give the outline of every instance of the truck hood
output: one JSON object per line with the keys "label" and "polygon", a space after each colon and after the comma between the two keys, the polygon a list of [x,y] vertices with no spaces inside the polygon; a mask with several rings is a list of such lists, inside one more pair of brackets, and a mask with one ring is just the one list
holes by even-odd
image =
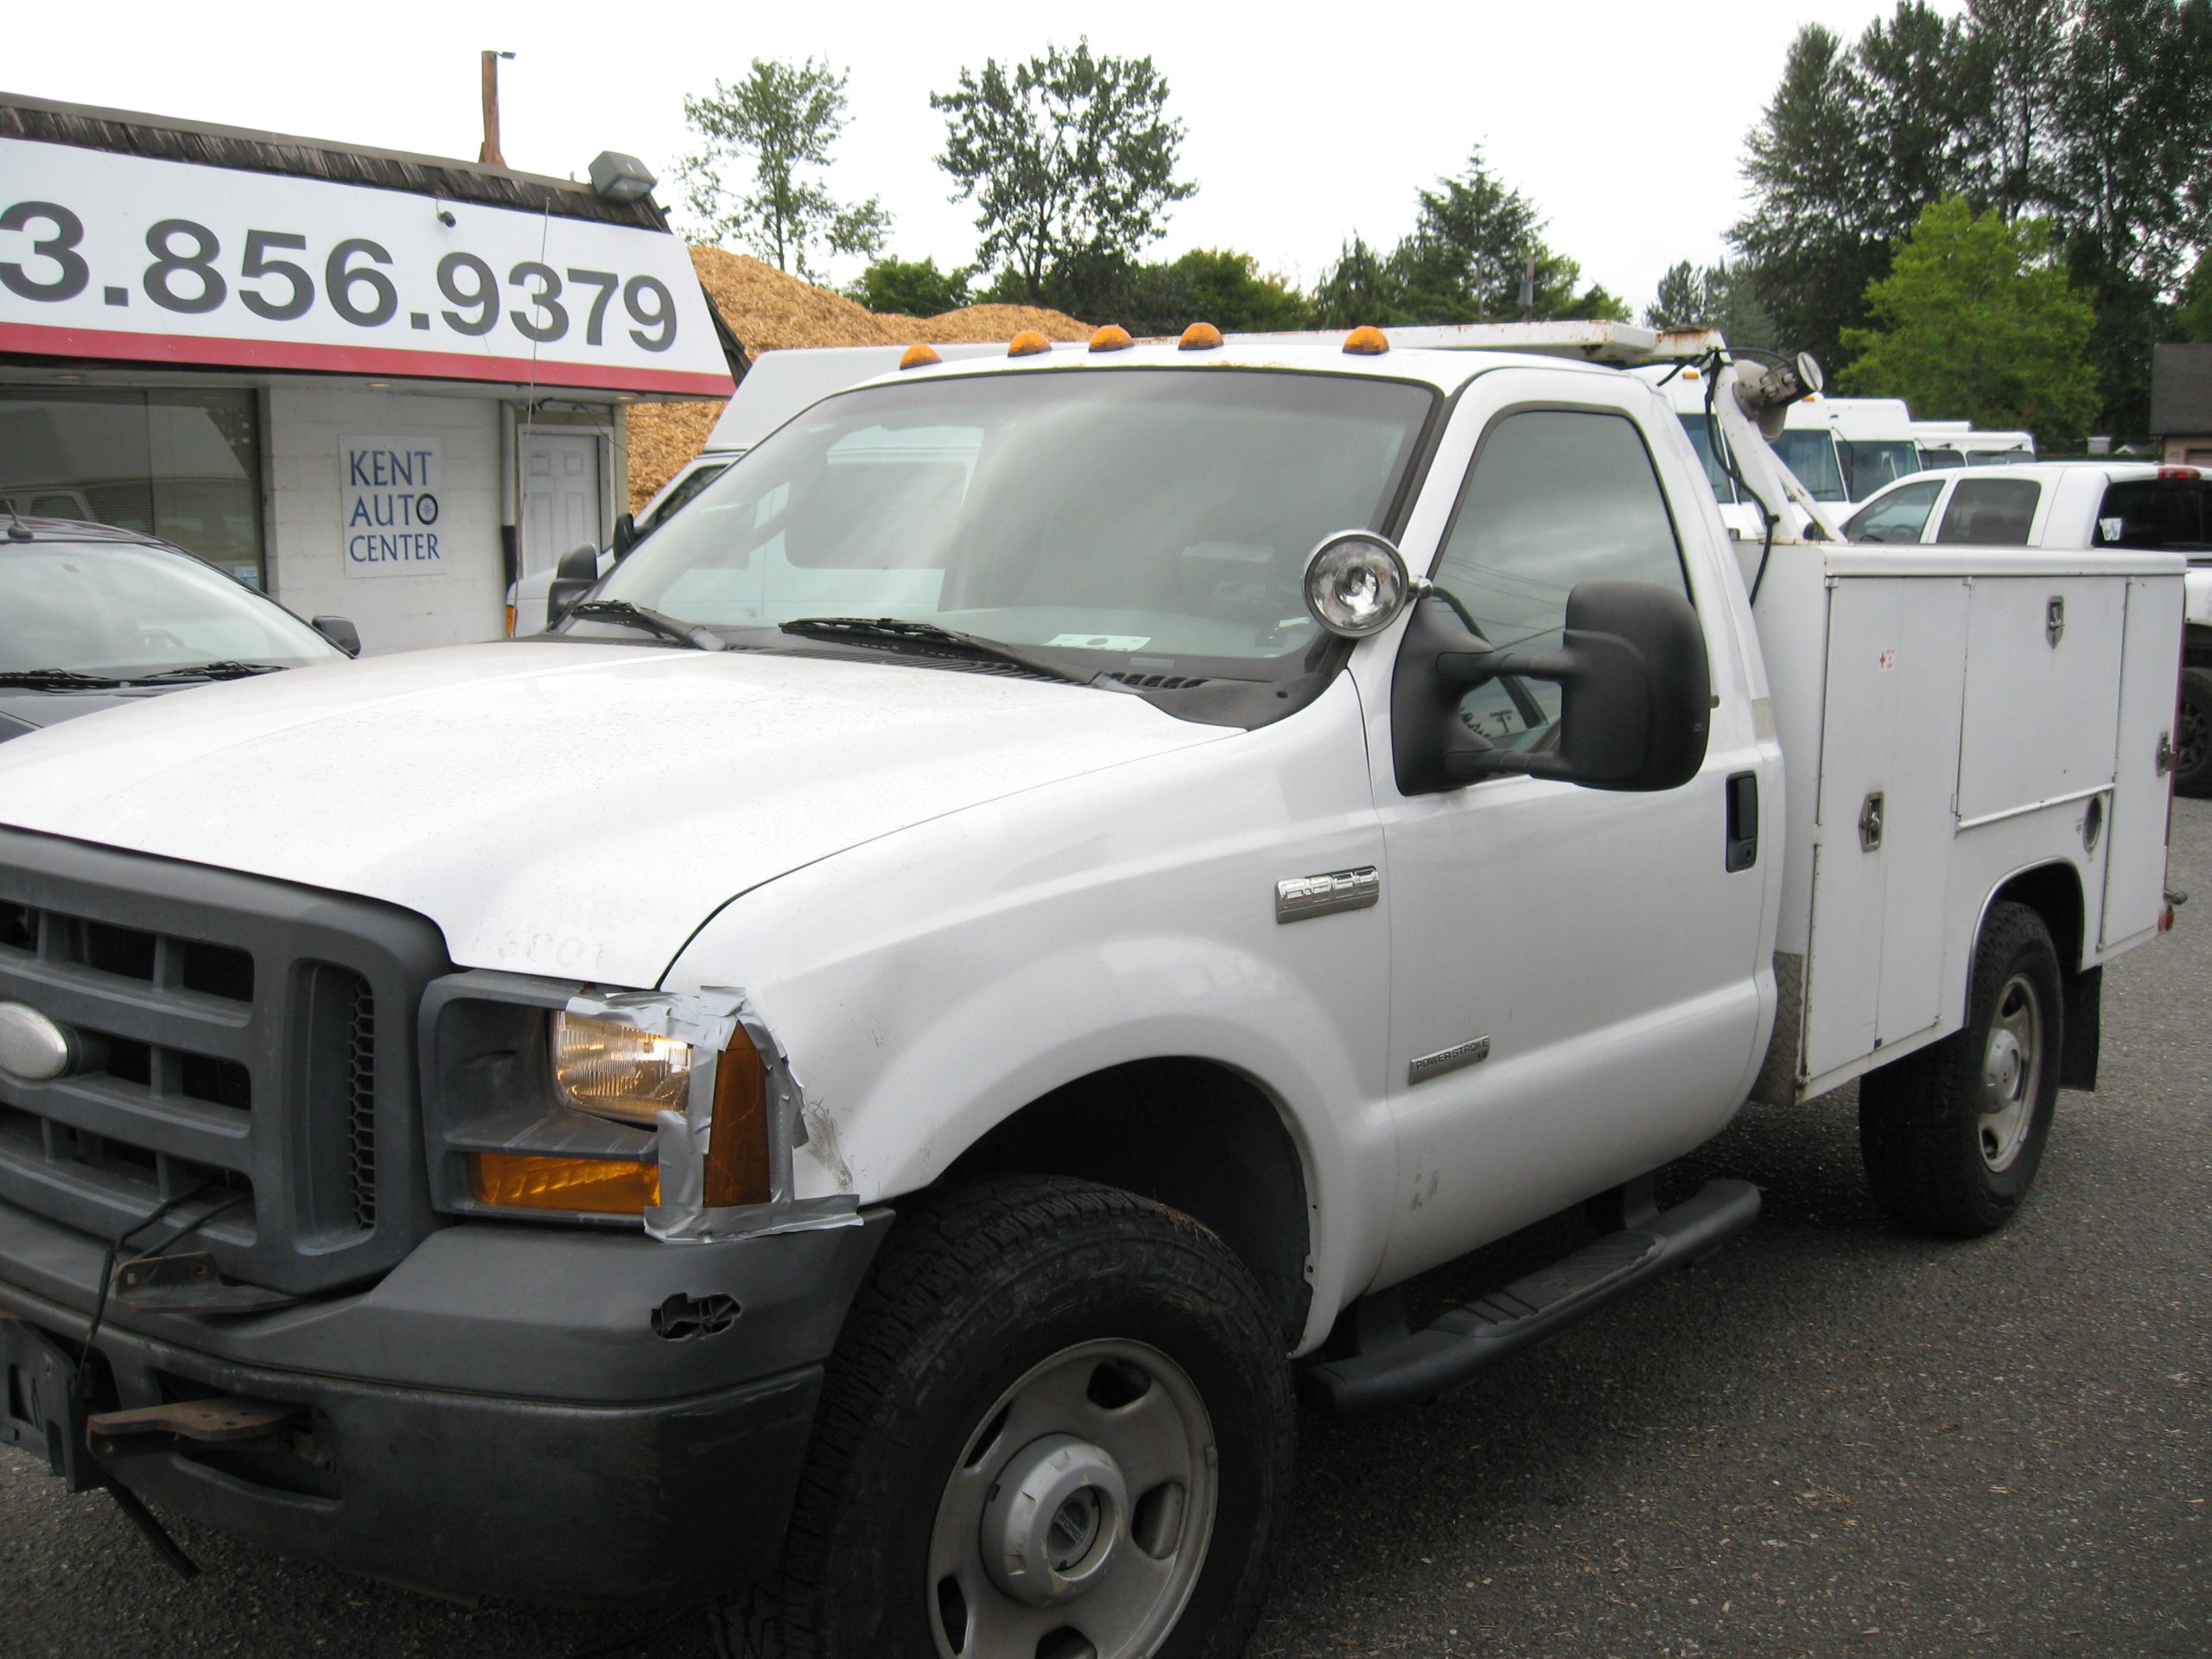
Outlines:
{"label": "truck hood", "polygon": [[725,901],[792,869],[919,822],[1031,788],[1229,734],[1164,715],[1138,696],[1055,683],[878,661],[577,643],[507,643],[418,652],[196,689],[0,744],[0,823],[381,899],[425,915],[442,927],[454,963],[632,987],[652,985],[691,933]]}

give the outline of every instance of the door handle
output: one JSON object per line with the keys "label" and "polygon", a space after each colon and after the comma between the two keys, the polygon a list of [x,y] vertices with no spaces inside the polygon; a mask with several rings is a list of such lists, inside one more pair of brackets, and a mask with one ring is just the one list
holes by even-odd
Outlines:
{"label": "door handle", "polygon": [[1730,776],[1726,782],[1726,836],[1725,845],[1725,870],[1731,874],[1752,868],[1756,864],[1759,834],[1758,779],[1755,772],[1745,772]]}

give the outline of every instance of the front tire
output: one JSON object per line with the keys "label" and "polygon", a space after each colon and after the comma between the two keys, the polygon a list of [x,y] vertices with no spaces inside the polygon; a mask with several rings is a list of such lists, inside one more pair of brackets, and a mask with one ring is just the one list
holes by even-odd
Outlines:
{"label": "front tire", "polygon": [[2178,795],[2198,798],[2212,795],[2212,666],[2196,664],[2185,667],[2181,677],[2177,716],[2177,752],[2174,787]]}
{"label": "front tire", "polygon": [[2014,1213],[2031,1185],[2051,1126],[2063,1039],[2062,967],[2050,932],[2039,914],[2024,905],[2003,901],[1991,907],[1976,946],[1967,1020],[1961,1030],[1866,1075],[1859,1086],[1860,1150],[1870,1184],[1890,1213],[1910,1226],[1953,1237],[1976,1237],[1996,1229]]}
{"label": "front tire", "polygon": [[1216,1236],[1184,1215],[1127,1192],[1068,1179],[1018,1177],[957,1190],[902,1206],[872,1279],[854,1306],[833,1355],[778,1583],[716,1614],[726,1652],[817,1659],[1234,1659],[1255,1624],[1290,1471],[1294,1414],[1288,1370],[1275,1325],[1251,1275]]}

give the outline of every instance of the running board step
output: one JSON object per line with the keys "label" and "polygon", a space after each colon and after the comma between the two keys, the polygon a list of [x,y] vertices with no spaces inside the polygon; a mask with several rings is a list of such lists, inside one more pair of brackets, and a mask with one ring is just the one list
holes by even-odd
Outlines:
{"label": "running board step", "polygon": [[1357,1354],[1315,1365],[1305,1372],[1305,1385],[1314,1403],[1342,1414],[1418,1402],[1460,1384],[1486,1366],[1576,1321],[1662,1272],[1693,1264],[1752,1223],[1759,1211],[1761,1193],[1748,1181],[1719,1179],[1708,1182],[1691,1198],[1626,1230],[1609,1235],[1497,1292],[1447,1313],[1419,1332],[1404,1332]]}

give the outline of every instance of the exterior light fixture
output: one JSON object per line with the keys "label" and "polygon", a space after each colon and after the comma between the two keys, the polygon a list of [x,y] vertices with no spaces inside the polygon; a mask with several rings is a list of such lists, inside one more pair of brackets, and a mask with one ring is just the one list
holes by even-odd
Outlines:
{"label": "exterior light fixture", "polygon": [[607,150],[601,152],[591,162],[588,168],[593,192],[609,202],[626,204],[646,197],[657,182],[657,178],[640,160],[632,156]]}

